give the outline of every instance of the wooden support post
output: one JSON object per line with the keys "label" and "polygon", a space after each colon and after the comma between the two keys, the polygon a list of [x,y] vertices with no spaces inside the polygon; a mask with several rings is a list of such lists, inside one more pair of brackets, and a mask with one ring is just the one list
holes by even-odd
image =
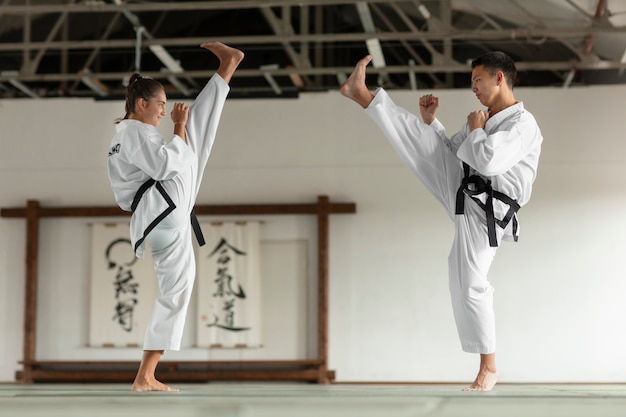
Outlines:
{"label": "wooden support post", "polygon": [[38,276],[38,258],[39,236],[39,202],[34,200],[27,201],[26,216],[26,241],[25,264],[25,293],[24,316],[24,338],[23,351],[24,369],[22,382],[33,382],[30,373],[32,369],[31,364],[35,362],[36,356],[37,300]]}
{"label": "wooden support post", "polygon": [[329,228],[329,200],[327,196],[318,196],[317,232],[318,248],[318,323],[317,327],[318,331],[318,359],[321,363],[318,369],[318,383],[324,384],[328,384],[329,380],[327,375],[328,367],[328,269],[329,267],[328,262],[329,258],[328,254]]}

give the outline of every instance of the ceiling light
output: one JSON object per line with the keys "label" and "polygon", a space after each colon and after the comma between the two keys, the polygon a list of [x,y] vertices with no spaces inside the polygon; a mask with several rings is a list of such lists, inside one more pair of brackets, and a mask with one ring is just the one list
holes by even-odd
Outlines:
{"label": "ceiling light", "polygon": [[91,73],[89,69],[84,69],[78,72],[81,78],[81,82],[91,89],[93,91],[100,96],[104,97],[109,95],[110,91],[108,87],[95,77]]}
{"label": "ceiling light", "polygon": [[417,90],[417,84],[415,70],[415,60],[411,59],[408,61],[410,70],[409,71],[409,78],[411,89],[412,90]]}
{"label": "ceiling light", "polygon": [[174,73],[180,73],[185,72],[179,62],[172,57],[161,45],[150,45],[149,48],[170,71]]}
{"label": "ceiling light", "polygon": [[366,45],[369,53],[372,57],[372,64],[374,68],[381,68],[386,66],[385,58],[383,54],[382,47],[378,38],[372,38],[366,40]]}
{"label": "ceiling light", "polygon": [[418,10],[423,17],[427,20],[430,19],[431,15],[428,9],[425,5],[421,4],[418,5]]}
{"label": "ceiling light", "polygon": [[272,75],[268,72],[266,72],[266,70],[270,70],[277,69],[279,68],[278,64],[271,64],[269,65],[264,65],[259,67],[262,71],[264,77],[269,84],[277,95],[281,95],[282,91],[278,84],[276,82]]}
{"label": "ceiling light", "polygon": [[[15,78],[11,78],[7,80],[13,86],[32,98],[39,98],[39,95],[33,91],[24,84]],[[20,74],[16,71],[2,71],[1,74],[3,76],[12,77],[16,77]]]}
{"label": "ceiling light", "polygon": [[568,73],[562,86],[562,88],[568,88],[573,80],[576,72],[576,69],[572,68]]}

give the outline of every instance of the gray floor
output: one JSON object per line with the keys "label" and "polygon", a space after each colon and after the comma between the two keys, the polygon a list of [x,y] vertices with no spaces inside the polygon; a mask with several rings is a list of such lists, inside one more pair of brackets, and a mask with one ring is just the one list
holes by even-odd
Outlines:
{"label": "gray floor", "polygon": [[462,385],[334,385],[324,386],[307,384],[253,383],[214,383],[210,384],[171,384],[182,390],[176,393],[132,393],[127,385],[107,384],[40,384],[32,385],[10,384],[0,385],[0,417],[100,416],[201,417],[318,417],[371,417],[375,416],[394,417],[447,417],[466,416],[489,417],[533,417],[537,416],[556,417],[626,417],[626,385],[516,385],[500,384],[490,393],[469,393],[461,391]]}

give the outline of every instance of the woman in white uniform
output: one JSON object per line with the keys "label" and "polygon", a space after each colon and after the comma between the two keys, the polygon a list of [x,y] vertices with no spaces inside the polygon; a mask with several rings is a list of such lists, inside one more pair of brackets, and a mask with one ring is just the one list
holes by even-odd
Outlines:
{"label": "woman in white uniform", "polygon": [[341,93],[361,105],[383,132],[402,160],[443,206],[455,225],[455,237],[448,261],[450,290],[454,315],[462,349],[467,352],[480,354],[480,367],[475,381],[464,390],[489,391],[497,383],[498,375],[495,359],[495,320],[493,308],[493,288],[488,280],[487,275],[500,240],[517,240],[518,229],[517,212],[529,200],[538,165],[542,136],[534,118],[512,94],[517,70],[512,60],[502,52],[490,52],[472,61],[472,90],[478,99],[489,110],[471,111],[463,128],[449,139],[446,135],[445,129],[435,116],[440,100],[431,94],[420,98],[419,104],[422,120],[395,104],[382,88],[371,94],[365,83],[366,68],[372,57],[368,56],[357,63],[355,70],[341,89]]}
{"label": "woman in white uniform", "polygon": [[126,103],[126,115],[116,126],[116,134],[111,143],[108,161],[108,173],[116,201],[122,209],[133,212],[131,219],[131,240],[137,257],[143,258],[144,242],[150,243],[160,294],[155,303],[145,336],[142,361],[132,387],[136,391],[177,391],[155,379],[155,370],[164,350],[180,350],[184,325],[195,276],[195,263],[192,239],[192,230],[202,245],[202,239],[193,210],[202,177],[214,140],[224,103],[229,91],[228,84],[244,55],[241,51],[217,42],[208,42],[200,46],[215,54],[219,60],[219,67],[190,108],[183,103],[175,103],[171,115],[175,130],[171,141],[165,141],[156,128],[166,113],[166,96],[163,86],[157,81],[134,73],[127,88]]}

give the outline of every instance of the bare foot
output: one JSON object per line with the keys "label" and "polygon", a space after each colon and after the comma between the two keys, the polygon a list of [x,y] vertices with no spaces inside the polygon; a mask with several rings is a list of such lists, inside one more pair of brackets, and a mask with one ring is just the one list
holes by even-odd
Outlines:
{"label": "bare foot", "polygon": [[498,380],[498,373],[487,370],[480,370],[474,382],[469,386],[463,389],[463,391],[491,391],[496,384]]}
{"label": "bare foot", "polygon": [[131,390],[139,392],[154,391],[161,391],[176,392],[180,390],[164,384],[154,378],[150,379],[136,378],[132,386]]}
{"label": "bare foot", "polygon": [[217,72],[228,84],[239,64],[244,59],[244,53],[238,49],[230,47],[218,41],[211,41],[200,44],[201,47],[210,51],[219,59],[220,63]]}
{"label": "bare foot", "polygon": [[372,59],[372,55],[368,55],[357,62],[354,70],[340,88],[340,93],[356,102],[364,108],[368,107],[374,97],[372,93],[368,89],[365,83],[366,67]]}

